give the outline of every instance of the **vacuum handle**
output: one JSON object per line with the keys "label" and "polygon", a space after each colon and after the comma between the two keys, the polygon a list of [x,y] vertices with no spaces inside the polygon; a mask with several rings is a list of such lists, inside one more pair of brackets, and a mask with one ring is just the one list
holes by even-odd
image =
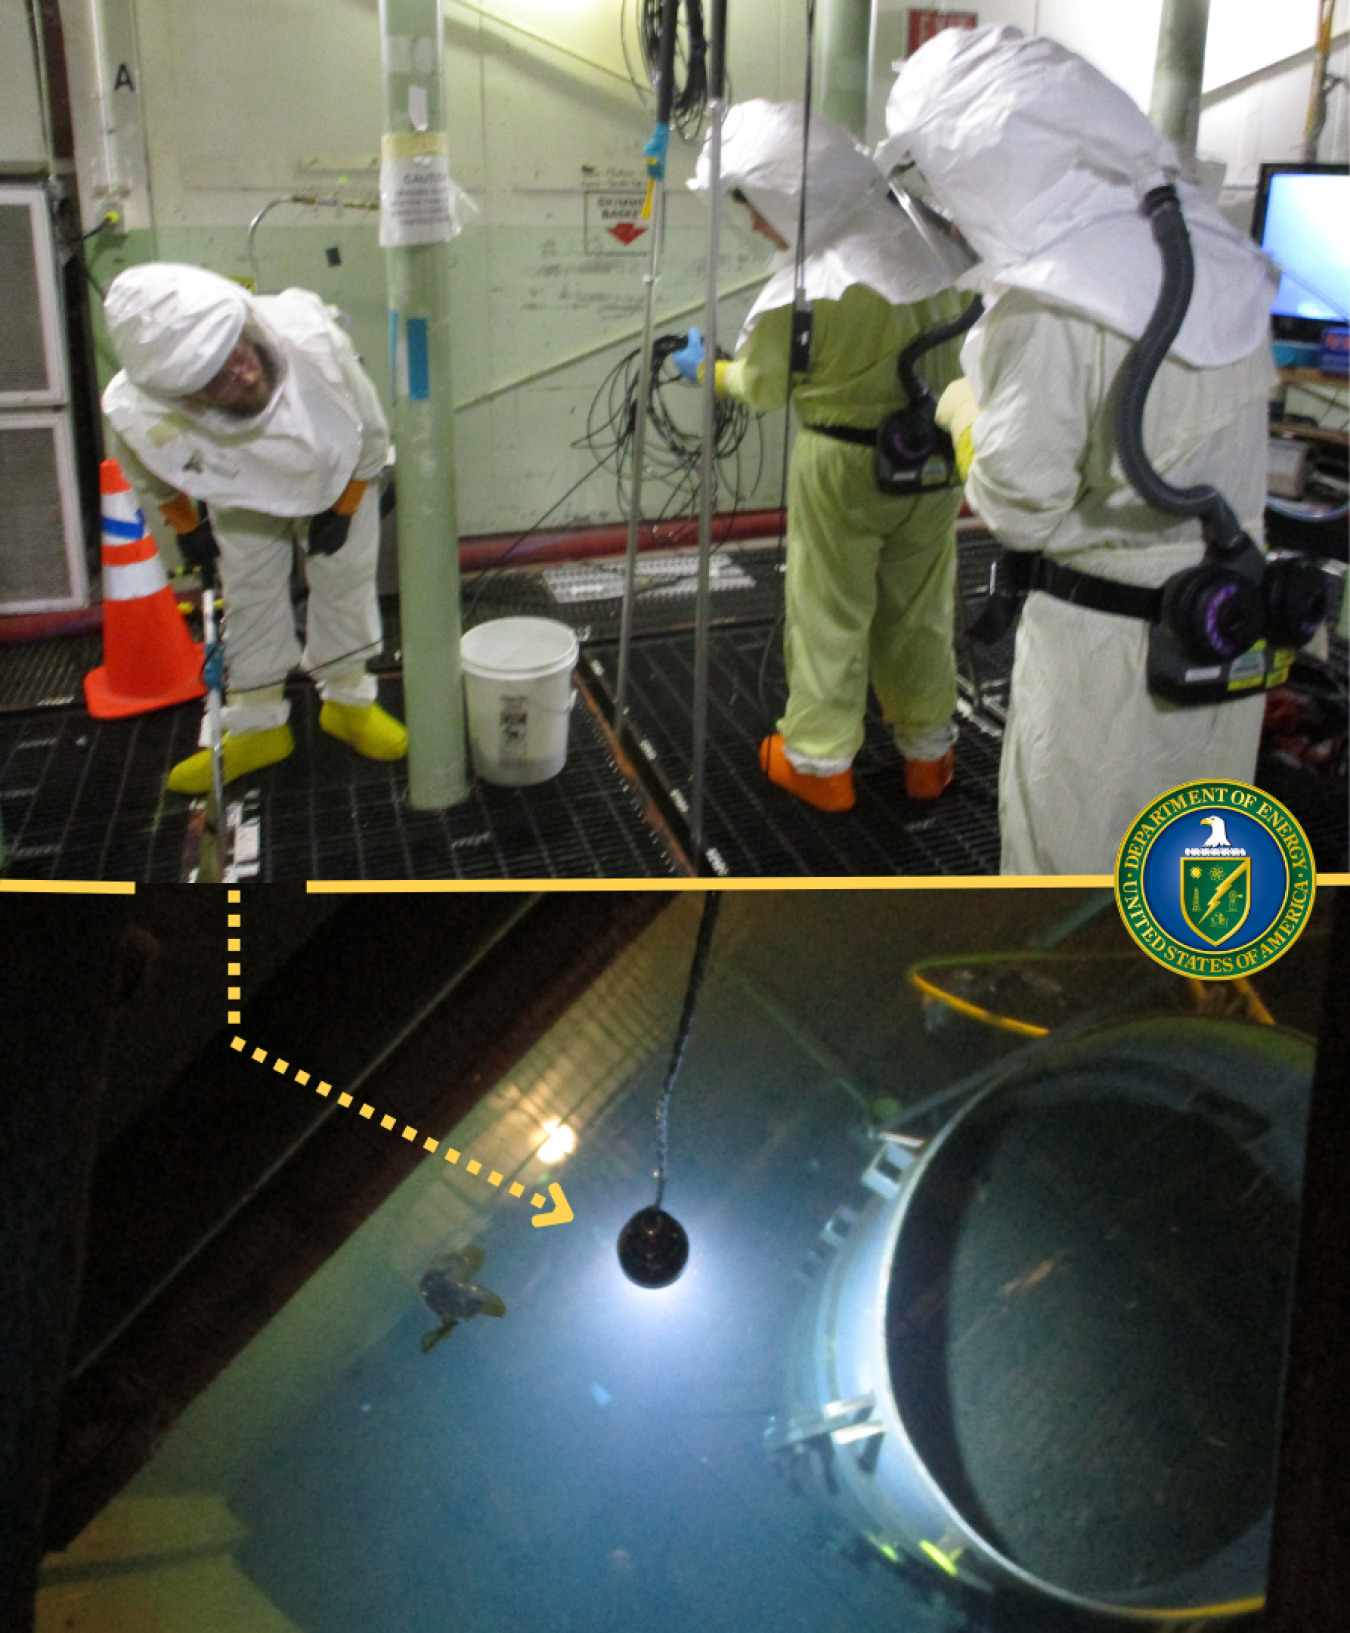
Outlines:
{"label": "vacuum handle", "polygon": [[669,126],[672,114],[675,88],[675,53],[679,0],[663,0],[660,25],[657,84],[657,121],[659,125]]}
{"label": "vacuum handle", "polygon": [[721,100],[724,94],[725,74],[725,43],[727,20],[727,0],[712,0],[710,19],[708,71],[708,92],[710,100]]}

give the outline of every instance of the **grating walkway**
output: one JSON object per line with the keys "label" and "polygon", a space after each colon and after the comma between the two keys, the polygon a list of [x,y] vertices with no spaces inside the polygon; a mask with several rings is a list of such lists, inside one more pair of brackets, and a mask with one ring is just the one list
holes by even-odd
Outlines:
{"label": "grating walkway", "polygon": [[[298,681],[293,691],[297,752],[290,760],[231,786],[258,841],[257,877],[264,880],[351,879],[636,878],[686,873],[692,754],[693,557],[677,552],[644,561],[634,616],[631,709],[639,787],[615,765],[603,728],[583,705],[573,715],[568,763],[560,777],[518,791],[477,784],[465,804],[444,812],[416,812],[407,802],[406,766],[368,763],[318,731],[314,688]],[[953,785],[936,806],[918,806],[904,796],[902,762],[880,717],[871,718],[855,770],[858,804],[842,816],[817,812],[769,784],[757,766],[759,740],[772,729],[783,699],[779,556],[772,545],[735,547],[715,553],[705,823],[708,872],[749,877],[990,874],[998,868],[997,773],[1014,640],[1011,634],[992,648],[961,647],[963,721]],[[196,703],[122,722],[94,722],[84,713],[81,676],[100,659],[100,640],[88,636],[0,650],[0,814],[12,876],[166,881],[185,877],[193,839],[190,803],[161,793],[168,767],[195,748],[201,712]],[[600,708],[611,714],[620,605],[616,592],[621,563],[614,561],[490,572],[465,582],[465,624],[522,612],[571,624],[582,643],[582,668]],[[1320,869],[1347,868],[1346,785],[1263,752],[1255,780],[1289,805],[1308,833]],[[972,611],[982,599],[995,546],[987,534],[965,531],[958,550],[962,603]],[[398,605],[386,604],[382,697],[391,709],[401,709]],[[1332,658],[1344,671],[1345,643],[1337,639]]]}
{"label": "grating walkway", "polygon": [[123,721],[94,722],[80,706],[64,705],[30,712],[0,714],[0,818],[3,822],[7,871],[11,876],[42,879],[109,879],[168,883],[182,878],[190,814],[188,803],[163,794],[164,778],[175,760],[195,750],[201,714],[196,704]]}
{"label": "grating walkway", "polygon": [[[230,786],[232,799],[249,790],[260,827],[260,878],[270,881],[312,879],[455,879],[639,877],[668,876],[687,871],[644,815],[644,800],[613,763],[602,729],[580,703],[572,717],[568,761],[558,778],[527,788],[502,788],[475,781],[468,801],[444,811],[417,811],[408,803],[406,762],[383,764],[363,759],[319,730],[316,690],[306,685],[293,697],[292,718],[298,750],[290,760]],[[401,684],[386,679],[380,699],[395,714],[402,712]]]}
{"label": "grating walkway", "polygon": [[[872,876],[906,874],[987,874],[998,870],[997,780],[999,741],[990,728],[966,724],[958,747],[955,783],[935,806],[915,804],[904,793],[902,760],[880,718],[868,718],[866,740],[854,766],[857,806],[843,814],[820,813],[770,784],[759,768],[758,747],[784,694],[780,631],[772,625],[715,632],[710,642],[708,745],[705,778],[705,847],[712,872],[737,876]],[[644,776],[650,778],[674,828],[686,836],[691,783],[693,640],[681,634],[636,642],[632,650],[630,718]],[[597,690],[612,705],[611,683],[617,660],[617,645],[596,643],[583,653]]]}

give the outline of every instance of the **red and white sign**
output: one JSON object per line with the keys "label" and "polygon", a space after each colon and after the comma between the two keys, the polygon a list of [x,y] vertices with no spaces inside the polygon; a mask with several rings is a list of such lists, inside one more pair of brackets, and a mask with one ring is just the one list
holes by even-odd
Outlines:
{"label": "red and white sign", "polygon": [[650,230],[650,219],[641,216],[646,197],[646,187],[632,188],[621,187],[587,188],[585,198],[585,230],[586,250],[588,254],[618,253],[620,248],[628,251]]}
{"label": "red and white sign", "polygon": [[945,29],[954,28],[975,29],[978,25],[978,13],[966,11],[949,11],[937,9],[909,9],[908,14],[907,47],[906,55],[911,56],[924,44]]}

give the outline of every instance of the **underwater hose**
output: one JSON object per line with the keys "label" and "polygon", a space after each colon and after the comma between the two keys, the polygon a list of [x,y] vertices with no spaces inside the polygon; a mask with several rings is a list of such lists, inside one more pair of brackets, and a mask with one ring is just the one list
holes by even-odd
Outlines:
{"label": "underwater hose", "polygon": [[657,1189],[654,1203],[632,1215],[619,1235],[617,1247],[621,1267],[630,1280],[642,1288],[659,1289],[670,1285],[681,1275],[689,1256],[688,1236],[679,1222],[662,1209],[667,1167],[669,1102],[684,1054],[701,988],[707,969],[713,936],[720,910],[722,891],[708,891],[705,899],[682,1009],[656,1115],[658,1157],[656,1174]]}

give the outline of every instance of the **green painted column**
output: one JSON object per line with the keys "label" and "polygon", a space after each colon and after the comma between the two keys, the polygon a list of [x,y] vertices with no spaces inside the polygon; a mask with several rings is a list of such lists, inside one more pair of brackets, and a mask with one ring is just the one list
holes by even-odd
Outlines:
{"label": "green painted column", "polygon": [[1210,0],[1164,0],[1148,114],[1154,125],[1175,144],[1184,159],[1194,158],[1198,131]]}
{"label": "green painted column", "polygon": [[819,110],[861,139],[865,138],[869,69],[869,42],[871,23],[871,0],[820,0],[817,22],[815,74]]}
{"label": "green painted column", "polygon": [[394,349],[394,437],[396,452],[398,554],[406,718],[409,730],[409,791],[413,808],[433,811],[462,801],[469,795],[460,660],[461,612],[453,440],[448,275],[449,193],[441,0],[379,0],[386,112],[381,171],[381,242],[386,251],[391,343]]}

